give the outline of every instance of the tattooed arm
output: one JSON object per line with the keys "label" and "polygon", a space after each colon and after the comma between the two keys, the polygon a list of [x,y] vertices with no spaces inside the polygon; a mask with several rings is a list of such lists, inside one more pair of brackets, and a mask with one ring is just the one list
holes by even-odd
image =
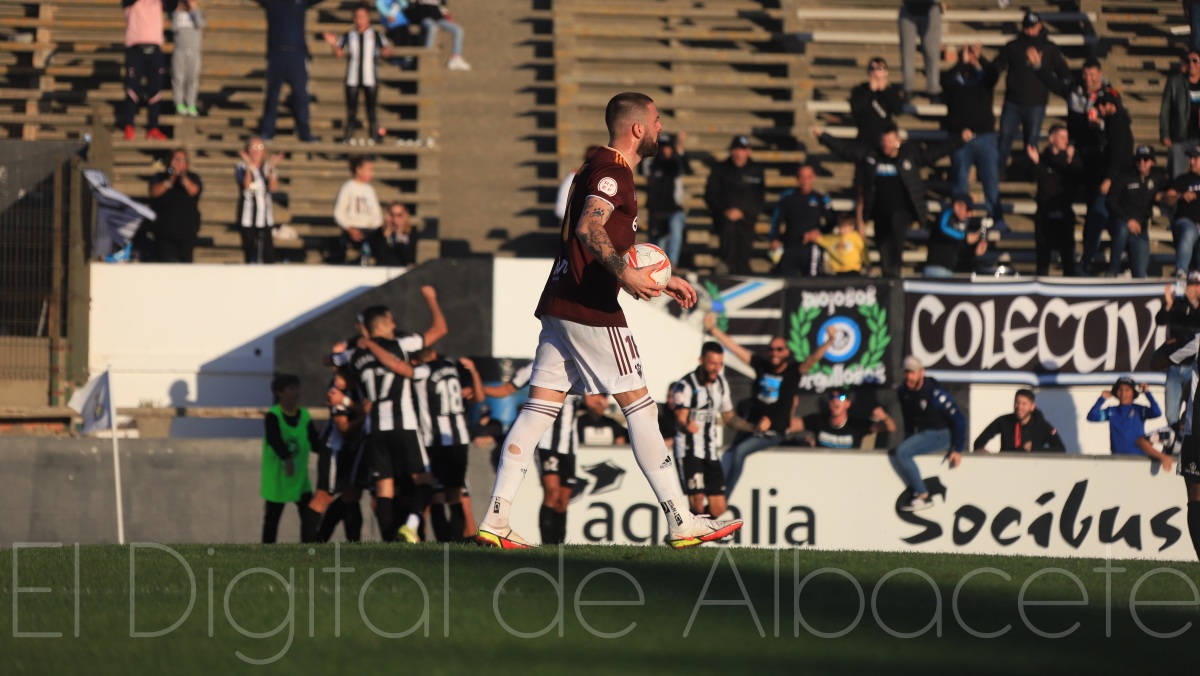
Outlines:
{"label": "tattooed arm", "polygon": [[597,262],[616,278],[625,290],[639,300],[646,300],[659,295],[664,287],[653,283],[646,274],[636,274],[642,268],[632,268],[627,265],[622,252],[616,250],[604,226],[613,211],[613,206],[606,201],[590,195],[586,200],[576,230],[576,234],[580,241]]}

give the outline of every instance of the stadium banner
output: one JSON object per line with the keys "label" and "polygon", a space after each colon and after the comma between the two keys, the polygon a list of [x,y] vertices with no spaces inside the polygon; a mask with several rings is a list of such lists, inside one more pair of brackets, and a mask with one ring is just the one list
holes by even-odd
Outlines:
{"label": "stadium banner", "polygon": [[[778,279],[742,277],[725,277],[718,276],[703,278],[695,286],[698,296],[697,310],[704,312],[711,310],[717,315],[717,326],[747,348],[753,350],[768,344],[772,336],[781,334],[783,328],[784,282]],[[681,313],[677,307],[671,307],[672,312]]]}
{"label": "stadium banner", "polygon": [[1013,282],[904,282],[906,351],[918,358],[932,375],[946,382],[1022,383],[1033,386],[1052,385],[1110,384],[1117,374],[1131,374],[1141,382],[1163,383],[1165,375],[1149,370],[1150,356],[1165,338],[1165,330],[1156,324],[1155,315],[1163,306],[1163,283],[1081,283],[1040,280]]}
{"label": "stadium banner", "polygon": [[863,278],[855,282],[837,278],[817,278],[787,286],[784,296],[783,332],[795,360],[801,363],[826,341],[830,330],[834,335],[834,342],[823,358],[801,379],[800,389],[807,392],[821,392],[831,387],[854,388],[862,386],[891,386],[897,383],[898,363],[893,336],[899,334],[888,317],[893,316],[892,287],[888,281]]}
{"label": "stadium banner", "polygon": [[[751,455],[724,518],[743,518],[747,523],[728,543],[737,546],[867,551],[871,550],[1068,557],[1194,560],[1195,555],[1188,537],[1182,481],[1144,459],[1129,457],[1083,457],[1074,455],[968,454],[960,467],[950,472],[939,454],[916,458],[936,505],[932,509],[911,513],[897,509],[907,494],[883,452],[772,450]],[[666,535],[663,516],[628,447],[581,448],[575,469],[581,481],[568,511],[568,544],[661,544]],[[525,480],[512,507],[513,527],[526,538],[537,539],[541,488],[536,481]]]}

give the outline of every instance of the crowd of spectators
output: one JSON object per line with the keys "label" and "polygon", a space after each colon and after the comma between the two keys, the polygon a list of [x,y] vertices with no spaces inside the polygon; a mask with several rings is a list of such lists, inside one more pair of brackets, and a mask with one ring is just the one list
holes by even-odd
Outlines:
{"label": "crowd of spectators", "polygon": [[[1074,75],[1036,12],[1024,12],[1016,37],[989,56],[980,43],[943,48],[940,36],[945,4],[928,0],[901,0],[899,14],[902,84],[892,83],[887,62],[881,56],[868,60],[866,81],[850,91],[850,120],[858,130],[855,142],[812,131],[831,152],[856,164],[853,186],[857,235],[866,243],[866,223],[871,222],[882,275],[899,276],[905,242],[912,237],[939,239],[947,222],[927,209],[924,172],[944,155],[950,155],[950,199],[942,207],[943,215],[977,188],[984,198],[978,204],[983,233],[978,250],[1009,231],[999,189],[1001,177],[1036,182],[1035,248],[1037,274],[1048,274],[1056,257],[1064,274],[1149,275],[1150,232],[1156,210],[1167,216],[1176,249],[1175,271],[1181,278],[1200,263],[1198,216],[1192,206],[1195,186],[1172,183],[1187,173],[1197,183],[1191,155],[1200,139],[1195,91],[1200,91],[1200,52],[1189,51],[1178,72],[1169,75],[1162,96],[1159,139],[1166,157],[1166,177],[1156,168],[1142,171],[1158,152],[1148,144],[1135,147],[1131,121],[1120,94],[1104,76],[1102,62],[1090,57]],[[441,0],[377,0],[374,10],[366,4],[355,7],[353,23],[343,35],[323,34],[338,57],[347,59],[342,141],[355,141],[359,99],[365,99],[366,142],[381,142],[386,132],[376,116],[381,60],[393,57],[392,45],[435,47],[440,30],[452,34],[450,70],[469,70],[463,55],[463,30]],[[147,107],[147,139],[166,139],[158,120],[163,74],[163,15],[171,13],[175,43],[171,72],[177,114],[196,116],[201,37],[206,21],[198,0],[122,0],[126,18],[125,102],[117,125],[132,139],[137,108]],[[787,276],[869,273],[868,256],[849,256],[862,264],[843,263],[827,253],[834,245],[853,252],[829,206],[830,199],[812,188],[822,167],[811,164],[799,169],[796,189],[785,192],[774,206],[768,253],[776,274]],[[757,221],[766,207],[764,166],[754,160],[750,136],[738,135],[730,143],[728,159],[712,164],[703,199],[719,241],[717,272],[751,275]],[[258,137],[268,143],[275,133],[279,92],[288,83],[298,139],[315,142],[308,119],[307,14],[320,0],[257,0],[267,19],[266,91]],[[659,154],[645,161],[648,233],[678,266],[686,234],[687,205],[681,178],[692,170],[684,149],[686,131],[660,138]],[[950,140],[938,143],[906,142],[897,121],[915,110],[917,44],[923,53],[925,98],[947,106],[943,126]],[[932,243],[924,272],[930,276],[992,272],[997,253],[967,261],[934,254]],[[1051,95],[1067,101],[1065,140],[1053,124],[1044,151],[1037,148]],[[278,233],[264,204],[248,219],[242,196],[237,213],[239,225]],[[247,261],[272,262],[271,237],[257,233],[253,256],[247,246]],[[1087,205],[1081,251],[1076,252],[1074,208],[1077,201]],[[993,113],[994,89],[1002,76],[1006,81],[999,120]],[[345,262],[340,243],[328,252],[329,262]],[[818,202],[825,213],[815,227],[811,212]],[[411,68],[411,57],[387,62]],[[389,258],[364,255],[356,259],[368,262]],[[1105,260],[1103,233],[1112,242]]]}
{"label": "crowd of spectators", "polygon": [[[856,127],[856,140],[847,140],[814,126],[812,135],[836,156],[856,164],[852,190],[858,235],[866,237],[866,224],[872,222],[880,272],[887,277],[899,276],[906,240],[937,240],[946,222],[926,209],[926,173],[942,156],[950,155],[949,198],[942,206],[943,215],[964,197],[982,194],[982,200],[971,198],[972,218],[978,214],[984,233],[980,251],[1012,232],[1005,218],[1013,211],[1001,198],[1000,181],[1033,182],[1036,207],[1034,239],[1036,273],[1047,275],[1056,257],[1065,276],[1087,275],[1147,277],[1150,272],[1150,231],[1157,215],[1167,221],[1176,250],[1174,273],[1181,279],[1200,264],[1195,245],[1200,236],[1190,199],[1176,203],[1194,185],[1172,183],[1191,168],[1188,154],[1200,141],[1200,52],[1189,51],[1177,71],[1167,76],[1161,104],[1159,149],[1136,142],[1131,118],[1122,95],[1105,77],[1100,59],[1086,58],[1078,73],[1073,73],[1037,11],[1024,11],[1014,38],[989,55],[980,43],[941,48],[941,27],[944,3],[927,0],[901,0],[899,13],[902,83],[892,83],[887,61],[879,56],[867,60],[867,80],[850,89],[848,121]],[[731,145],[729,160],[713,164],[704,199],[720,242],[718,271],[745,275],[754,238],[755,204],[744,185],[746,172],[755,170],[747,137],[738,136]],[[842,272],[820,260],[819,236],[836,233],[839,216],[827,217],[817,233],[807,234],[808,225],[796,226],[795,202],[811,181],[801,175],[798,189],[785,192],[774,207],[767,253],[775,274],[792,277]],[[947,107],[942,126],[949,140],[943,143],[907,141],[898,121],[917,110],[917,45],[923,52],[925,91],[921,96]],[[927,276],[994,272],[999,252],[977,257],[977,265],[933,254],[921,265]],[[1066,101],[1065,123],[1052,123],[1045,147],[1039,148],[1050,99],[1056,96]],[[1075,240],[1075,203],[1086,204],[1082,243]],[[994,113],[995,89],[1003,76],[1005,86],[998,120]],[[1153,165],[1159,153],[1166,157],[1166,174]],[[809,155],[808,165],[817,176],[824,171]]]}
{"label": "crowd of spectators", "polygon": [[[264,10],[267,26],[265,98],[257,135],[248,139],[233,173],[239,189],[233,221],[240,229],[245,263],[272,263],[276,261],[275,239],[296,236],[274,220],[272,205],[280,185],[277,166],[284,155],[266,153],[265,147],[275,136],[280,90],[288,84],[297,138],[304,143],[321,140],[312,133],[309,117],[307,11],[324,0],[254,0]],[[322,34],[336,56],[347,60],[345,83],[346,114],[342,142],[357,143],[356,130],[365,129],[365,143],[382,143],[386,130],[377,117],[381,59],[405,69],[414,67],[413,57],[394,58],[393,45],[436,49],[439,30],[453,35],[452,53],[445,67],[451,70],[470,70],[462,55],[464,31],[447,9],[444,0],[376,0],[381,30],[372,27],[372,8],[365,3],[354,7],[352,24],[342,35]],[[171,80],[175,112],[180,116],[198,116],[202,34],[208,23],[199,0],[121,0],[125,17],[125,97],[116,123],[127,141],[136,138],[136,115],[141,106],[147,109],[146,139],[169,140],[159,123],[164,75],[164,15],[171,14],[173,41]],[[344,187],[329,214],[345,233],[327,248],[327,262],[345,262],[347,247],[360,252],[357,263],[403,267],[414,265],[417,231],[406,204],[388,204],[387,218],[370,219],[382,213],[380,202],[362,199],[369,190],[373,194],[368,160],[367,178],[355,175],[356,186]],[[163,171],[151,178],[148,195],[159,220],[145,224],[135,240],[134,258],[148,262],[192,262],[200,224],[198,176],[192,172],[181,180],[176,163],[188,161],[185,150],[172,150],[155,163]],[[358,122],[358,100],[364,100],[366,127]],[[673,246],[680,246],[681,223],[671,230],[678,233]],[[688,171],[682,162],[679,171]]]}

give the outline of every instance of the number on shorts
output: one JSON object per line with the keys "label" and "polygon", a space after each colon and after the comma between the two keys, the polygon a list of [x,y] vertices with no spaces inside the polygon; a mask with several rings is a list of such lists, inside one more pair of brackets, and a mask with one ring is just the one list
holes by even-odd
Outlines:
{"label": "number on shorts", "polygon": [[637,348],[632,335],[626,335],[625,340],[629,349],[629,353],[631,357],[636,359],[640,359]]}

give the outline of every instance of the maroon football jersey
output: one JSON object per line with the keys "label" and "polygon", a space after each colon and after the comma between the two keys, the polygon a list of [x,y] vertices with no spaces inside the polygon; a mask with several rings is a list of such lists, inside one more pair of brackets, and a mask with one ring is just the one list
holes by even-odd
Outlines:
{"label": "maroon football jersey", "polygon": [[604,227],[616,251],[623,254],[634,245],[637,226],[637,207],[633,171],[622,154],[610,147],[601,147],[590,154],[575,176],[561,230],[560,252],[557,257],[535,313],[536,317],[551,316],[590,326],[628,326],[618,301],[619,283],[591,254],[577,237],[576,228],[588,196],[595,196],[615,207]]}

